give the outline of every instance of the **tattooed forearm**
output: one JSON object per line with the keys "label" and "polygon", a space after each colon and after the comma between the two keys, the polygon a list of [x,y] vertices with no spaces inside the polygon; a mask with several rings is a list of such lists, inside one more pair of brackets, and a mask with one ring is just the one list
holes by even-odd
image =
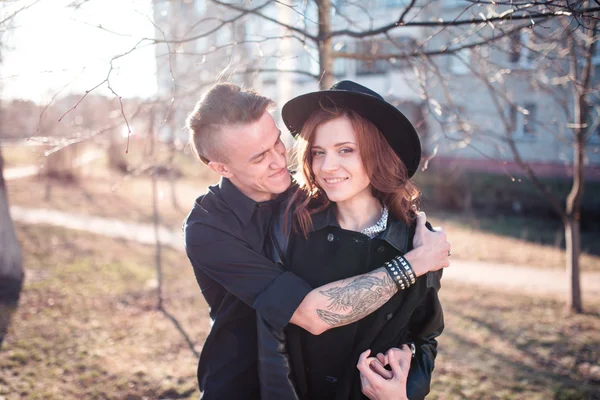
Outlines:
{"label": "tattooed forearm", "polygon": [[317,313],[320,318],[332,327],[336,327],[346,325],[357,321],[367,316],[379,308],[389,300],[398,290],[396,285],[389,276],[383,267],[370,273],[353,279],[346,284],[335,286],[320,292],[323,295],[328,297],[330,301],[326,309],[316,309]]}

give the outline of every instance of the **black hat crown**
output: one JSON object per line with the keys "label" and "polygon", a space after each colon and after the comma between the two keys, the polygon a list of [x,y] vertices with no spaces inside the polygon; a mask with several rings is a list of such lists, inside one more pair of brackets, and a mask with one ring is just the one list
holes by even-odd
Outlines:
{"label": "black hat crown", "polygon": [[344,80],[335,84],[329,89],[300,95],[286,103],[282,109],[282,119],[294,137],[300,132],[305,122],[313,112],[317,111],[322,107],[330,104],[355,111],[373,123],[379,130],[407,168],[408,176],[412,177],[418,168],[421,156],[421,147],[419,137],[412,123],[395,107],[389,103],[380,95],[372,90],[352,81]]}

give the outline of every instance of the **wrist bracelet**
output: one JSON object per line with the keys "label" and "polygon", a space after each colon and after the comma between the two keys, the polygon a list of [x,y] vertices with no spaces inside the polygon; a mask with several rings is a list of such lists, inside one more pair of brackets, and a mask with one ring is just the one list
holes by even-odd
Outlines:
{"label": "wrist bracelet", "polygon": [[410,264],[406,259],[406,258],[401,255],[399,255],[395,257],[402,266],[403,269],[409,279],[411,284],[414,284],[416,281],[416,276],[414,272],[414,270]]}
{"label": "wrist bracelet", "polygon": [[400,274],[399,274],[404,282],[406,287],[410,287],[412,283],[408,277],[408,275],[404,272],[403,268],[400,264],[399,260],[395,258],[393,259],[392,260],[392,264],[396,267],[399,272],[400,270]]}
{"label": "wrist bracelet", "polygon": [[405,290],[406,286],[403,280],[400,276],[400,272],[390,261],[384,263],[384,267],[385,267],[387,272],[398,287],[399,290]]}

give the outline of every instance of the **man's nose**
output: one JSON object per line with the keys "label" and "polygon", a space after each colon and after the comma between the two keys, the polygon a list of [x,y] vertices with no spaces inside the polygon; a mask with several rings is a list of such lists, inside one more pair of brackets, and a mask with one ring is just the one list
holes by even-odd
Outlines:
{"label": "man's nose", "polygon": [[278,151],[274,151],[273,160],[271,164],[272,169],[277,169],[286,168],[287,166],[287,160],[285,151],[282,152]]}

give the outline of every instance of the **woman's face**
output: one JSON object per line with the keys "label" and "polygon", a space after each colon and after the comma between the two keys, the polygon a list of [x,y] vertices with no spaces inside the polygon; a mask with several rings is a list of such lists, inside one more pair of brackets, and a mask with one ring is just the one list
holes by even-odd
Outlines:
{"label": "woman's face", "polygon": [[355,132],[349,119],[344,116],[324,123],[317,127],[313,144],[310,150],[312,155],[312,170],[318,184],[323,189],[330,200],[334,202],[345,201],[364,194],[370,195],[370,181],[365,170],[360,154]]}

